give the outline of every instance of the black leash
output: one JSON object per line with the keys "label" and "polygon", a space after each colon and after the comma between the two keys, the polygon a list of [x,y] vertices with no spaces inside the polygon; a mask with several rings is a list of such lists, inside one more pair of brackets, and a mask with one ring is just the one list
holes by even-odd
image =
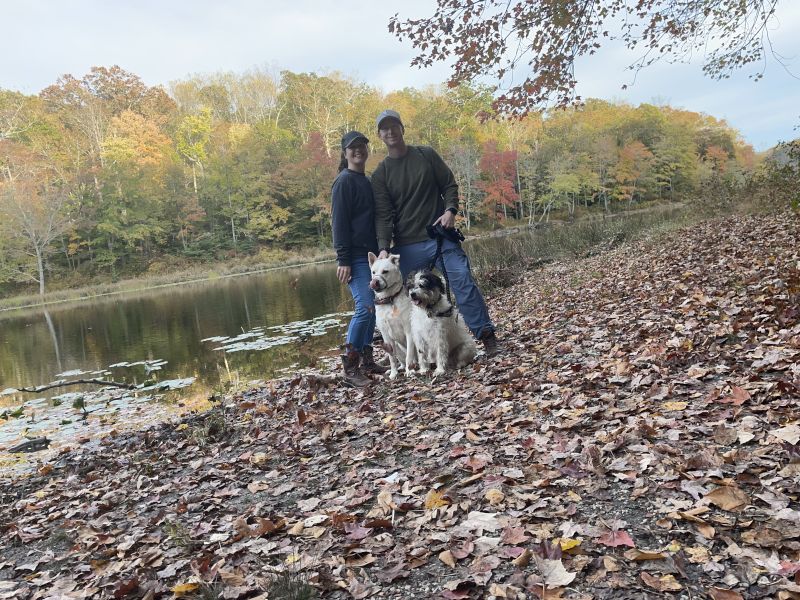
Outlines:
{"label": "black leash", "polygon": [[437,249],[433,260],[429,267],[429,270],[433,270],[436,266],[437,261],[441,260],[441,269],[445,283],[445,289],[448,302],[452,305],[453,304],[450,291],[450,285],[444,259],[442,254],[443,238],[441,235],[437,235],[436,239],[437,243]]}

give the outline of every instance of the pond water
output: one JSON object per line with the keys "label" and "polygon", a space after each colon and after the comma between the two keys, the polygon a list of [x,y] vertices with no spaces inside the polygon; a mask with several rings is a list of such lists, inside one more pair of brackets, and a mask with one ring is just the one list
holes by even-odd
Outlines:
{"label": "pond water", "polygon": [[[0,449],[22,439],[22,435],[67,434],[86,430],[87,414],[109,420],[108,414],[132,411],[130,406],[169,398],[165,404],[192,406],[190,398],[207,399],[219,384],[233,378],[241,381],[264,380],[314,363],[320,355],[334,352],[340,343],[353,306],[348,290],[337,281],[333,262],[154,290],[40,309],[0,313]],[[163,387],[133,394],[125,389],[92,396],[98,386],[74,386],[33,394],[11,392],[10,388],[39,386],[59,379],[100,378],[129,383],[157,382]],[[171,398],[165,388],[187,386]]]}

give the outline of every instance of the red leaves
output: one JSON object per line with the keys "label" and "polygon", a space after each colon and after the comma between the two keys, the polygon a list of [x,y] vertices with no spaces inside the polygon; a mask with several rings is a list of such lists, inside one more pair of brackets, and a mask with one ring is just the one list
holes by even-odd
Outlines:
{"label": "red leaves", "polygon": [[633,540],[627,532],[619,530],[607,532],[597,539],[597,542],[603,545],[611,547],[627,546],[635,549],[635,544]]}

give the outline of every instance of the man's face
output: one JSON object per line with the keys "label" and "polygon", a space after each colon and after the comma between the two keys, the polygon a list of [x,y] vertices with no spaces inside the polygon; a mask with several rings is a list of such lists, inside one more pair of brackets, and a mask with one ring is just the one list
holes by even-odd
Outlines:
{"label": "man's face", "polygon": [[401,145],[403,142],[403,134],[404,132],[402,124],[396,119],[389,117],[380,122],[379,131],[378,131],[380,139],[390,148],[394,146]]}

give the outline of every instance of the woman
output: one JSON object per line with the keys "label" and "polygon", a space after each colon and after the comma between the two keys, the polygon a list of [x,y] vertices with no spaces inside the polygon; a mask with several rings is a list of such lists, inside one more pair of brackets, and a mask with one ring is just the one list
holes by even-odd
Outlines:
{"label": "woman", "polygon": [[345,381],[352,386],[363,387],[371,383],[366,374],[385,372],[386,368],[375,364],[371,344],[376,324],[373,293],[369,286],[371,274],[367,256],[369,252],[378,253],[374,219],[374,202],[371,184],[365,173],[369,141],[361,132],[351,131],[344,135],[341,142],[342,154],[338,175],[332,187],[333,240],[337,255],[337,277],[341,283],[348,284],[355,303],[355,311],[348,328],[342,361]]}

